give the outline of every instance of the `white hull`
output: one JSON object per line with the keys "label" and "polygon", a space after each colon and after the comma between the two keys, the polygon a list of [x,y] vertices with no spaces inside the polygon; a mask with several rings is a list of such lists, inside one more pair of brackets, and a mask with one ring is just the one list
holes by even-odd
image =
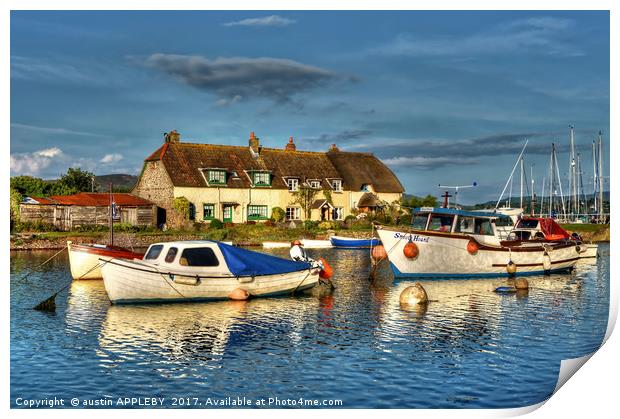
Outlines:
{"label": "white hull", "polygon": [[581,244],[580,247],[579,257],[582,258],[596,258],[598,255],[598,244]]}
{"label": "white hull", "polygon": [[189,272],[170,273],[166,271],[162,273],[158,272],[154,266],[136,261],[131,261],[119,259],[104,259],[108,262],[101,268],[106,291],[112,303],[149,302],[182,301],[227,299],[232,292],[237,289],[244,289],[253,297],[283,294],[310,288],[318,284],[319,278],[319,269],[315,268],[276,275],[267,275],[252,277],[235,277],[228,274],[201,276],[195,285],[182,284],[176,281],[183,280],[191,280],[197,277]]}
{"label": "white hull", "polygon": [[[301,241],[305,249],[316,248],[329,248],[333,247],[329,240],[309,240],[303,239]],[[262,244],[262,248],[290,248],[291,244],[288,242],[277,242],[267,241]]]}
{"label": "white hull", "polygon": [[[541,245],[523,246],[519,249],[496,246],[480,246],[479,250],[473,255],[467,251],[467,245],[470,239],[468,235],[444,234],[424,234],[427,232],[414,232],[394,230],[384,227],[377,230],[386,251],[396,277],[429,277],[448,278],[471,277],[495,277],[508,275],[506,268],[510,260],[518,266],[515,275],[532,275],[571,269],[579,258],[575,245],[550,245],[548,265],[546,270],[544,263],[545,252]],[[420,254],[414,259],[409,259],[403,253],[404,247],[411,238],[418,248]]]}
{"label": "white hull", "polygon": [[100,262],[100,255],[80,251],[72,250],[70,244],[68,250],[71,275],[73,279],[102,279],[102,273],[99,266]]}

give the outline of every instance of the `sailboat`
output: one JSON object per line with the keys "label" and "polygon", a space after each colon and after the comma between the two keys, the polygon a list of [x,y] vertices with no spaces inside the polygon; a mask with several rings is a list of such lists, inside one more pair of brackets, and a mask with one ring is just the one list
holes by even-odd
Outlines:
{"label": "sailboat", "polygon": [[76,280],[83,279],[103,279],[99,257],[107,257],[127,259],[142,259],[143,255],[142,253],[135,252],[129,249],[113,245],[113,216],[115,209],[114,198],[112,192],[112,186],[110,183],[109,227],[109,244],[75,244],[71,241],[67,241],[70,269],[72,278]]}

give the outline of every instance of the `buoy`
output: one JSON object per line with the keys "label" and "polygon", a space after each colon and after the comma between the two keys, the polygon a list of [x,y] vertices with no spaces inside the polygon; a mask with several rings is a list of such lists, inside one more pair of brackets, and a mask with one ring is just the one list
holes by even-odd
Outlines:
{"label": "buoy", "polygon": [[517,266],[511,259],[506,266],[506,270],[508,274],[512,276],[513,275],[517,272]]}
{"label": "buoy", "polygon": [[410,241],[404,246],[403,251],[404,255],[409,259],[413,259],[417,257],[419,253],[419,249],[417,245],[414,243]]}
{"label": "buoy", "polygon": [[505,286],[499,286],[501,287],[497,287],[494,291],[497,293],[513,293],[517,292],[517,289],[515,287]]}
{"label": "buoy", "polygon": [[322,264],[323,268],[319,273],[319,277],[323,279],[330,279],[333,275],[333,269],[327,262],[324,258],[320,258],[319,260]]}
{"label": "buoy", "polygon": [[552,266],[550,257],[546,252],[543,256],[543,267],[545,271],[550,271]]}
{"label": "buoy", "polygon": [[427,294],[425,290],[419,282],[417,282],[412,286],[410,286],[404,289],[400,295],[400,303],[406,305],[426,304],[428,302],[428,298]]}
{"label": "buoy", "polygon": [[477,242],[473,240],[469,240],[468,244],[467,245],[467,250],[471,255],[475,255],[478,251],[479,247]]}
{"label": "buoy", "polygon": [[248,291],[247,291],[243,289],[237,288],[231,292],[228,296],[229,299],[234,300],[238,300],[238,301],[242,300],[246,300],[248,299],[250,295]]}
{"label": "buoy", "polygon": [[371,255],[374,260],[377,261],[385,259],[387,255],[386,251],[383,245],[380,244],[372,248],[372,252]]}
{"label": "buoy", "polygon": [[514,287],[518,290],[525,290],[529,289],[529,284],[527,280],[523,278],[519,278],[515,280],[515,284]]}

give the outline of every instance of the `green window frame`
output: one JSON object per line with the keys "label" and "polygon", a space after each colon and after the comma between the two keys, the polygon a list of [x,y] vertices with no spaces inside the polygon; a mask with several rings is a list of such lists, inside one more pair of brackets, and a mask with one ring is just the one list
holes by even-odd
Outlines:
{"label": "green window frame", "polygon": [[215,219],[215,204],[208,204],[204,203],[203,206],[203,220],[211,220]]}
{"label": "green window frame", "polygon": [[253,175],[253,182],[255,186],[271,186],[271,174],[268,172],[254,172]]}
{"label": "green window frame", "polygon": [[268,206],[266,205],[249,205],[248,208],[248,220],[265,220],[269,219],[268,212]]}
{"label": "green window frame", "polygon": [[226,171],[222,170],[209,170],[208,173],[208,180],[209,184],[226,184]]}

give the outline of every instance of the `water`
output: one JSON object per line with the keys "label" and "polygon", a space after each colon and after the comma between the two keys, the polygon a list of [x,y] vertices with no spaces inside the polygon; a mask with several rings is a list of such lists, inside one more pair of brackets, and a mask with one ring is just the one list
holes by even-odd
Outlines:
{"label": "water", "polygon": [[[340,399],[344,408],[453,408],[516,407],[538,403],[549,397],[555,387],[561,359],[578,357],[595,351],[601,344],[607,325],[609,301],[609,245],[600,245],[601,256],[593,265],[580,265],[574,274],[527,278],[532,288],[526,295],[497,295],[492,289],[508,283],[506,279],[423,281],[431,301],[426,310],[408,311],[401,308],[397,297],[410,281],[395,282],[387,269],[381,270],[373,283],[368,280],[370,268],[367,250],[315,250],[309,254],[324,257],[334,266],[336,290],[331,294],[314,291],[303,296],[205,303],[121,306],[110,306],[102,281],[77,281],[56,297],[57,309],[55,315],[34,311],[31,307],[71,281],[65,252],[24,282],[16,282],[27,267],[36,265],[54,253],[45,251],[11,253],[11,403],[16,408],[15,399],[74,398],[95,400],[104,397],[166,397],[165,407],[171,407],[172,397],[217,398]],[[285,249],[271,252],[285,256]]]}

